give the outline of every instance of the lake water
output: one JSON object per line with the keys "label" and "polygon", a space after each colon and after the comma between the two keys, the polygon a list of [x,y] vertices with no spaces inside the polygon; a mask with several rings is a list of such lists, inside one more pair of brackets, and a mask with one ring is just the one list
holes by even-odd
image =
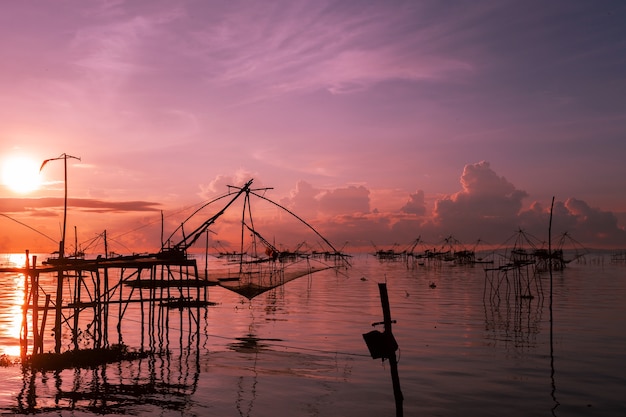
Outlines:
{"label": "lake water", "polygon": [[[129,306],[121,325],[122,341],[130,347],[142,345],[164,354],[91,369],[36,373],[17,365],[0,368],[0,411],[4,415],[37,413],[44,416],[80,416],[126,414],[141,416],[396,416],[389,360],[372,359],[362,336],[383,318],[378,283],[387,282],[395,338],[398,344],[398,371],[405,416],[626,416],[626,263],[611,264],[608,257],[588,255],[584,262],[574,263],[553,274],[552,324],[550,320],[549,273],[544,273],[532,285],[533,298],[516,297],[514,292],[507,295],[506,279],[484,271],[483,266],[428,265],[409,267],[403,262],[382,262],[370,255],[357,255],[348,269],[327,270],[299,278],[249,300],[221,287],[209,287],[209,298],[216,306],[155,314],[165,324],[146,336],[139,304]],[[0,274],[0,353],[18,354],[23,278],[14,274]],[[43,284],[53,288],[55,277],[49,277]]]}

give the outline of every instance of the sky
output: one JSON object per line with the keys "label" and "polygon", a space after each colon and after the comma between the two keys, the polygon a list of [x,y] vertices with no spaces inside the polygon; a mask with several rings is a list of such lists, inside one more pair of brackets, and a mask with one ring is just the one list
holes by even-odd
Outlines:
{"label": "sky", "polygon": [[[404,247],[417,239],[434,244],[451,236],[467,244],[480,241],[498,245],[523,230],[545,242],[553,197],[553,234],[566,234],[587,247],[626,248],[626,3],[619,1],[556,0],[402,1],[160,1],[94,0],[8,1],[0,3],[0,158],[5,180],[0,186],[0,252],[55,251],[62,235],[64,185],[68,185],[67,241],[90,242],[106,230],[112,247],[121,252],[154,251],[197,208],[251,179],[259,193],[295,213],[340,249]],[[267,239],[289,247],[308,238],[276,210],[258,207],[254,228],[268,228]],[[19,155],[35,162],[33,171],[46,159],[53,159],[35,175],[40,185],[28,193],[14,191],[7,185],[19,170],[13,163]],[[211,226],[211,245],[236,243],[237,215]],[[201,211],[186,224],[188,231],[220,210],[223,199]]]}

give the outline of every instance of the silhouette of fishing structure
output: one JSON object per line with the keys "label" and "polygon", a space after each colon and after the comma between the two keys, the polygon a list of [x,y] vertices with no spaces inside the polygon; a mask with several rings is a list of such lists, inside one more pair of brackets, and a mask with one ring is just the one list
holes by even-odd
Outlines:
{"label": "silhouette of fishing structure", "polygon": [[[540,275],[542,269],[541,265],[544,260],[544,250],[540,248],[538,239],[520,229],[516,234],[505,242],[505,251],[502,256],[503,262],[496,266],[485,268],[485,281],[483,297],[487,297],[491,300],[509,299],[512,294],[515,299],[531,299],[537,296],[542,297],[542,289]],[[510,248],[506,245],[513,239],[513,244]]]}
{"label": "silhouette of fishing structure", "polygon": [[503,244],[501,246],[505,247],[505,252],[504,257],[507,261],[501,268],[506,268],[512,265],[526,264],[534,264],[538,271],[547,271],[551,268],[558,271],[563,269],[570,263],[581,259],[589,252],[567,232],[563,233],[559,238],[555,247],[548,248],[547,243],[533,236],[520,228],[516,233]]}
{"label": "silhouette of fishing structure", "polygon": [[515,348],[528,348],[536,345],[536,336],[539,332],[544,297],[541,277],[542,265],[545,261],[537,239],[520,229],[505,245],[513,239],[512,247],[506,246],[498,264],[484,268],[485,276],[483,294],[483,300],[485,308],[485,326],[495,342],[504,343],[507,347],[510,343]]}
{"label": "silhouette of fishing structure", "polygon": [[[297,278],[326,269],[335,268],[338,264],[348,264],[347,256],[338,250],[324,237],[307,222],[283,206],[265,197],[260,192],[270,188],[251,189],[251,181],[242,187],[228,186],[236,192],[237,197],[242,196],[243,200],[241,215],[241,234],[240,247],[238,251],[227,252],[226,258],[230,263],[227,271],[216,271],[216,284],[250,299]],[[332,264],[312,263],[312,259],[318,259],[312,251],[305,251],[306,242],[299,243],[295,250],[280,249],[277,245],[262,235],[254,225],[254,219],[252,215],[251,197],[256,197],[277,207],[291,215],[323,241],[326,245],[325,260],[331,258],[336,262]],[[179,251],[188,247],[200,237],[214,221],[211,217],[199,226],[189,235],[184,234],[184,223],[174,231],[163,246],[165,250]],[[180,232],[184,238],[177,243],[171,244],[173,237]],[[223,209],[218,215],[223,214]],[[227,207],[234,201],[230,201]]]}
{"label": "silhouette of fishing structure", "polygon": [[[328,247],[326,254],[346,265],[348,259],[311,226],[295,214],[260,194],[264,189],[251,189],[251,179],[241,187],[229,187],[228,193],[205,204],[188,217],[161,245],[161,249],[156,253],[109,256],[106,234],[104,231],[104,254],[88,260],[77,252],[72,256],[65,256],[62,242],[58,257],[49,258],[38,266],[36,255],[31,258],[26,251],[26,265],[22,268],[3,268],[0,272],[21,272],[25,278],[23,311],[20,344],[23,363],[37,369],[53,364],[58,368],[70,367],[82,361],[91,354],[94,363],[104,358],[103,351],[125,346],[123,334],[126,326],[136,331],[136,323],[126,324],[124,320],[127,309],[138,309],[141,316],[142,340],[155,330],[153,326],[161,327],[165,324],[154,317],[167,318],[170,311],[184,312],[189,323],[200,322],[199,309],[212,305],[208,298],[208,287],[218,285],[250,299],[294,279],[326,269],[337,267],[337,264],[314,263],[312,254],[302,251],[303,243],[294,251],[283,251],[262,236],[254,226],[250,198],[255,196],[286,211],[315,233]],[[206,237],[206,258],[208,262],[208,230],[239,198],[243,198],[240,249],[225,267],[209,271],[207,262],[203,271],[189,251],[202,237]],[[213,215],[205,219],[188,234],[184,229],[205,207],[225,199],[226,203]],[[42,288],[41,276],[58,274],[56,292],[51,288]],[[50,343],[44,337],[48,332],[50,315],[54,316],[53,333],[55,337],[54,353],[49,353]],[[132,358],[131,352],[121,348],[111,360]],[[144,329],[145,322],[150,325],[150,329]]]}
{"label": "silhouette of fishing structure", "polygon": [[405,261],[409,268],[420,266],[441,266],[445,264],[460,265],[473,265],[479,263],[493,263],[493,259],[487,258],[477,255],[477,248],[481,242],[480,238],[470,249],[452,235],[445,238],[440,242],[436,244],[430,244],[422,240],[420,236],[401,250],[396,249],[399,245],[395,243],[392,249],[378,249],[372,241],[372,243],[375,249],[374,256],[381,261]]}
{"label": "silhouette of fishing structure", "polygon": [[582,246],[567,233],[561,234],[554,248],[521,229],[503,244],[505,249],[498,264],[485,268],[483,299],[485,306],[486,328],[493,333],[494,340],[512,342],[516,348],[534,346],[536,342],[535,337],[538,333],[544,299],[543,273],[562,270],[573,261],[582,259],[587,252]]}
{"label": "silhouette of fishing structure", "polygon": [[[200,355],[203,348],[200,344],[200,321],[196,320],[206,309],[195,307],[192,315],[187,309],[164,309],[157,303],[146,303],[146,321],[141,323],[141,343],[137,350],[131,350],[123,344],[112,345],[105,349],[70,350],[51,357],[44,355],[34,356],[27,366],[23,367],[23,385],[16,399],[16,406],[7,411],[22,414],[36,414],[44,412],[83,412],[103,415],[108,414],[125,414],[128,409],[146,405],[182,412],[188,407],[188,398],[197,391],[200,372]],[[51,379],[52,386],[44,382]],[[48,376],[40,378],[39,374]]]}
{"label": "silhouette of fishing structure", "polygon": [[378,260],[383,261],[390,261],[405,260],[407,256],[407,251],[405,250],[400,251],[396,250],[398,243],[394,244],[392,248],[386,249],[380,249],[372,242],[374,248],[374,252],[373,254]]}
{"label": "silhouette of fishing structure", "polygon": [[611,263],[622,263],[626,262],[626,251],[619,251],[611,253],[610,260]]}

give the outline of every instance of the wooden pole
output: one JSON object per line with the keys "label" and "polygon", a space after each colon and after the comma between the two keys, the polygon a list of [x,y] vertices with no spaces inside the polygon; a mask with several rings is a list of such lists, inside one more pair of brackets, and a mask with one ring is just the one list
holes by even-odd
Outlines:
{"label": "wooden pole", "polygon": [[[394,350],[388,353],[388,356],[394,393],[396,408],[396,417],[403,417],[403,395],[400,386],[396,355]],[[386,283],[378,283],[383,313],[384,333],[391,337],[392,333],[392,323]]]}
{"label": "wooden pole", "polygon": [[[109,281],[108,268],[109,267],[105,266],[103,271],[104,285],[103,313],[104,317],[103,320],[104,342],[104,346],[108,348],[108,331],[109,309],[110,294],[109,289]],[[105,229],[104,232],[104,255],[105,259],[108,259],[108,249],[107,234]],[[97,279],[99,279],[99,273],[100,272],[96,271],[97,275]]]}
{"label": "wooden pole", "polygon": [[45,304],[44,309],[39,336],[40,338],[38,346],[39,346],[39,351],[38,353],[42,354],[43,352],[43,340],[48,311],[51,299],[51,295],[50,294],[46,294],[45,299]]}
{"label": "wooden pole", "polygon": [[[204,266],[205,280],[207,280],[207,282],[209,278],[208,271],[208,261],[209,239],[209,231],[207,228],[206,233],[205,254],[205,262]],[[208,301],[208,286],[204,286],[204,301]],[[196,276],[198,276],[197,271],[196,272]]]}
{"label": "wooden pole", "polygon": [[31,277],[32,308],[32,322],[33,330],[32,328],[33,336],[33,354],[37,353],[39,349],[39,344],[40,340],[38,322],[39,318],[38,295],[39,291],[38,284],[38,275],[35,270],[37,262],[37,256],[33,256],[33,260],[32,271],[30,271]]}
{"label": "wooden pole", "polygon": [[67,159],[68,155],[63,154],[64,164],[64,207],[62,237],[59,247],[59,259],[60,263],[59,266],[57,283],[55,324],[55,353],[59,354],[61,350],[61,323],[62,321],[63,283],[65,264],[65,245],[66,231],[67,209]]}
{"label": "wooden pole", "polygon": [[549,268],[550,282],[549,316],[550,322],[550,355],[551,377],[551,396],[554,402],[554,405],[552,409],[552,414],[556,416],[555,411],[560,404],[556,397],[555,371],[554,362],[554,353],[553,330],[553,279],[552,256],[552,246],[551,242],[552,234],[552,223],[555,197],[553,195],[550,211],[550,215],[548,233]]}
{"label": "wooden pole", "polygon": [[59,354],[61,350],[61,325],[62,319],[63,281],[65,264],[64,257],[64,245],[62,240],[60,243],[58,272],[57,279],[57,283],[55,307],[55,325],[54,329],[55,337],[55,353]]}
{"label": "wooden pole", "polygon": [[74,345],[74,349],[77,350],[79,349],[78,340],[79,320],[81,297],[81,287],[82,283],[81,281],[82,277],[79,276],[80,272],[79,270],[74,271],[75,275],[74,282],[74,292],[73,303],[75,304],[74,313],[74,325],[72,331],[72,341]]}
{"label": "wooden pole", "polygon": [[62,301],[63,281],[65,265],[65,247],[67,215],[67,197],[68,193],[67,180],[67,159],[70,158],[76,159],[80,161],[80,158],[64,153],[58,157],[44,160],[40,168],[40,172],[47,163],[51,161],[63,159],[64,163],[64,207],[62,233],[62,237],[59,246],[59,259],[58,272],[57,289],[55,307],[56,311],[55,318],[55,353],[60,353],[61,347],[61,333],[62,311]]}
{"label": "wooden pole", "polygon": [[29,258],[29,250],[26,250],[25,253],[26,257],[25,264],[24,289],[24,296],[22,324],[22,330],[20,342],[20,351],[22,359],[26,358],[28,346],[28,316],[27,318],[29,299],[29,279],[30,275]]}

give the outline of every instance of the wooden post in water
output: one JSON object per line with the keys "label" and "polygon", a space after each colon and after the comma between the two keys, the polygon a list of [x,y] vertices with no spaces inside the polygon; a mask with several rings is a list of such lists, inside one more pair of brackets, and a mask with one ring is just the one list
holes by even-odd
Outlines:
{"label": "wooden post in water", "polygon": [[51,299],[51,295],[46,293],[45,298],[45,302],[44,309],[39,336],[39,343],[38,345],[39,349],[38,353],[43,354],[43,340],[48,311]]}
{"label": "wooden post in water", "polygon": [[[403,395],[400,386],[396,355],[394,350],[389,352],[387,352],[389,361],[396,408],[396,417],[403,417]],[[392,337],[392,323],[390,311],[390,307],[387,290],[386,283],[378,283],[383,313],[384,334],[386,334],[390,337]]]}
{"label": "wooden post in water", "polygon": [[72,340],[75,350],[79,349],[78,341],[79,319],[80,312],[81,294],[81,279],[82,279],[79,275],[79,270],[73,272],[76,276],[74,278],[74,293],[73,300],[69,301],[74,305],[74,309],[73,314],[74,324],[72,330]]}
{"label": "wooden post in water", "polygon": [[[103,271],[104,285],[104,290],[103,309],[103,331],[104,335],[103,346],[108,348],[108,328],[110,296],[109,289],[109,284],[108,267],[105,266]],[[103,234],[104,240],[104,255],[105,259],[108,259],[108,249],[107,234],[105,229]],[[100,279],[99,270],[96,271],[97,279]]]}
{"label": "wooden post in water", "polygon": [[33,347],[33,356],[38,352],[40,340],[38,323],[39,319],[39,311],[38,302],[39,290],[38,275],[36,272],[37,256],[33,256],[33,260],[32,271],[29,271],[31,278],[32,309],[32,319]]}
{"label": "wooden post in water", "polygon": [[23,318],[22,316],[22,332],[20,336],[20,353],[23,360],[26,358],[28,346],[28,317],[27,317],[29,301],[29,279],[30,275],[29,258],[29,249],[24,252],[26,256],[25,263],[24,288]]}
{"label": "wooden post in water", "polygon": [[64,253],[64,243],[62,239],[60,243],[58,271],[55,308],[55,325],[54,329],[55,337],[55,353],[61,353],[61,325],[62,323],[63,283],[65,264]]}

